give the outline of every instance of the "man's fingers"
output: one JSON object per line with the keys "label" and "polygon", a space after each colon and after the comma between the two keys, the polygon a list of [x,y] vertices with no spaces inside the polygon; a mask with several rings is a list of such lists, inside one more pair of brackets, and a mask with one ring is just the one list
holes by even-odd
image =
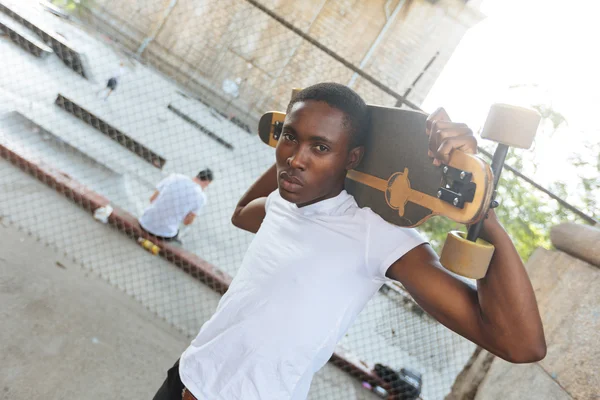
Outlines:
{"label": "man's fingers", "polygon": [[445,130],[451,128],[455,126],[461,126],[466,124],[459,123],[455,123],[451,121],[445,120],[432,120],[430,123],[430,128],[427,133],[429,137],[431,134],[436,132],[440,130]]}
{"label": "man's fingers", "polygon": [[458,149],[466,153],[471,154],[475,154],[477,150],[477,141],[475,137],[471,135],[463,135],[446,138],[448,139],[443,140],[436,152],[435,155],[434,165],[441,165],[442,162],[447,163],[449,160],[451,152],[455,149]]}
{"label": "man's fingers", "polygon": [[449,123],[450,125],[447,123],[439,124],[438,122],[437,126],[442,127],[442,129],[435,130],[429,137],[428,153],[429,157],[434,157],[437,150],[440,146],[444,140],[452,137],[463,136],[472,136],[472,130],[465,124]]}
{"label": "man's fingers", "polygon": [[444,108],[440,107],[430,114],[426,121],[426,134],[428,135],[433,131],[432,126],[436,121],[451,121],[449,116],[447,112],[446,112]]}
{"label": "man's fingers", "polygon": [[428,150],[428,156],[434,158],[433,164],[438,166],[449,161],[452,150],[456,148],[467,153],[474,154],[477,152],[477,141],[473,135],[472,131],[466,124],[452,122],[447,112],[443,108],[439,108],[427,118],[426,125],[426,133],[429,137]]}

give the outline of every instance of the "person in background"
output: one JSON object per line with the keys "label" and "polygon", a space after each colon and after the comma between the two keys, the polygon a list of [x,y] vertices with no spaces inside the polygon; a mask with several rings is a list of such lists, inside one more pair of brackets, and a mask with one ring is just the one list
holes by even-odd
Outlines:
{"label": "person in background", "polygon": [[157,184],[156,190],[150,198],[150,204],[138,221],[142,229],[161,240],[169,241],[178,238],[179,228],[182,223],[187,226],[192,224],[199,213],[206,203],[206,197],[205,190],[213,180],[213,173],[209,168],[201,171],[193,178],[180,174],[172,174]]}
{"label": "person in background", "polygon": [[107,93],[103,100],[107,100],[108,98],[117,87],[119,80],[125,75],[126,71],[125,64],[121,62],[118,69],[114,72],[108,80],[106,87],[101,89],[97,94],[98,96],[102,93],[106,91]]}

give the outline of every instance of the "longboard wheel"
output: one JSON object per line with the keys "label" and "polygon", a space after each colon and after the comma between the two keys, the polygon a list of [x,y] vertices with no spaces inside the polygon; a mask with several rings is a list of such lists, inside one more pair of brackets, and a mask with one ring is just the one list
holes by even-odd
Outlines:
{"label": "longboard wheel", "polygon": [[487,139],[513,147],[528,149],[531,145],[535,136],[541,118],[539,113],[535,110],[521,107],[504,104],[493,104],[490,110],[480,137]]}
{"label": "longboard wheel", "polygon": [[466,234],[458,231],[452,231],[448,233],[443,249],[441,253],[440,262],[447,269],[459,275],[473,279],[479,279],[485,276],[494,252],[494,246],[479,237],[475,243],[466,239]]}

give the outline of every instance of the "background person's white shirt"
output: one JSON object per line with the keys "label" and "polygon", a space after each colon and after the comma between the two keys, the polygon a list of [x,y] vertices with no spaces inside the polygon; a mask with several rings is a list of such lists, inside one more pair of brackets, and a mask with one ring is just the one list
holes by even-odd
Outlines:
{"label": "background person's white shirt", "polygon": [[206,196],[200,186],[187,176],[179,174],[173,174],[160,182],[156,188],[159,193],[157,197],[144,212],[142,216],[139,220],[140,225],[147,231],[155,235],[168,238],[174,237],[178,233],[179,227],[187,215],[191,212],[197,215],[206,203]]}
{"label": "background person's white shirt", "polygon": [[119,66],[119,68],[114,70],[114,71],[111,77],[116,79],[118,80],[127,74],[127,70],[125,66]]}
{"label": "background person's white shirt", "polygon": [[220,302],[214,316],[202,326],[199,334],[181,356],[179,371],[183,384],[199,399],[222,400],[303,400],[307,396],[314,373],[324,366],[334,351],[335,347],[368,301],[386,280],[385,273],[390,265],[410,250],[426,241],[414,230],[392,225],[367,208],[359,208],[353,197],[344,191],[336,197],[300,208],[284,199],[276,191],[267,197],[265,219],[247,251],[240,269]]}

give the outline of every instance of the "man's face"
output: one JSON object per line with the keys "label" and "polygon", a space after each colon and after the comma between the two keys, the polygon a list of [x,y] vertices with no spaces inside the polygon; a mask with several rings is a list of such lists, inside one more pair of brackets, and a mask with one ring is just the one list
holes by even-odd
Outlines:
{"label": "man's face", "polygon": [[281,136],[276,149],[276,158],[279,194],[286,200],[301,206],[308,205],[328,198],[335,197],[343,188],[346,171],[355,167],[358,163],[362,155],[362,148],[356,148],[349,151],[351,139],[348,130],[344,125],[344,112],[320,101],[307,101],[295,103],[290,112],[286,115]]}

